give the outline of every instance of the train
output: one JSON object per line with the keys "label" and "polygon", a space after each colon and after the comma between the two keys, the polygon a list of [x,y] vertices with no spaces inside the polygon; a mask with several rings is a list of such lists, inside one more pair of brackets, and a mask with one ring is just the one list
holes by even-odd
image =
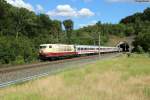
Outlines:
{"label": "train", "polygon": [[39,48],[39,58],[43,60],[43,59],[54,58],[59,57],[70,56],[85,55],[98,54],[99,52],[102,53],[107,53],[120,52],[120,48],[118,47],[110,47],[102,46],[98,47],[100,46],[86,45],[73,45],[69,44],[71,45],[65,44],[41,44]]}

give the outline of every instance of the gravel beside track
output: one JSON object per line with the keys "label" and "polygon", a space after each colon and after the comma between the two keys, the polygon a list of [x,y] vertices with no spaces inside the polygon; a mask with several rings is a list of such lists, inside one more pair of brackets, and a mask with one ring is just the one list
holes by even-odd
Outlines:
{"label": "gravel beside track", "polygon": [[51,62],[47,62],[40,64],[29,65],[23,68],[20,67],[22,66],[15,67],[17,68],[11,69],[12,70],[5,68],[7,69],[0,69],[0,87],[4,87],[9,85],[19,83],[17,82],[22,82],[34,79],[40,77],[46,76],[50,74],[53,74],[57,72],[63,71],[63,70],[72,68],[81,67],[82,65],[91,64],[89,63],[94,63],[96,61],[104,59],[111,58],[121,55],[121,53],[117,53],[115,54],[106,54],[102,55],[99,59],[99,56],[98,55],[90,57],[82,58],[83,59],[78,58],[66,60],[57,61]]}

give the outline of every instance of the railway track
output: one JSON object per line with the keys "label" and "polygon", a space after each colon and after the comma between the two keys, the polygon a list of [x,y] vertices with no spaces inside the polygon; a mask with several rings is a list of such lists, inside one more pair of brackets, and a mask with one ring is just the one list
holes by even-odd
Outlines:
{"label": "railway track", "polygon": [[[34,79],[49,75],[55,73],[56,73],[63,70],[67,68],[67,69],[80,66],[83,64],[83,65],[91,63],[96,61],[99,60],[98,57],[98,55],[94,55],[96,56],[90,56],[75,58],[62,60],[49,62],[43,62],[41,63],[28,65],[18,66],[11,68],[4,68],[0,69],[0,88],[6,87],[11,85],[14,84],[20,83]],[[106,55],[102,55],[101,58],[102,59],[115,57],[121,55],[119,54],[104,54]]]}
{"label": "railway track", "polygon": [[[24,65],[19,65],[5,68],[0,68],[0,73],[4,73],[11,72],[19,70],[28,69],[36,67],[40,67],[52,64],[65,63],[63,62],[73,61],[77,60],[84,59],[94,58],[98,56],[99,55],[93,55],[89,56],[85,56],[73,58],[68,59],[70,58],[66,59],[58,60],[53,61],[41,62],[40,62],[32,64]],[[106,55],[108,54],[104,54],[102,55]]]}

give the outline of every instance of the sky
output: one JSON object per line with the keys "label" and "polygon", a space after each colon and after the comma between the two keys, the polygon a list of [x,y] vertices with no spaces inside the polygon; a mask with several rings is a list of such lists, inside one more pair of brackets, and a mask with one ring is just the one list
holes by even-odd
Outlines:
{"label": "sky", "polygon": [[68,19],[72,19],[74,22],[74,28],[77,29],[83,27],[83,26],[92,25],[99,21],[100,21],[103,23],[111,23],[115,24],[119,22],[121,19],[125,17],[133,14],[137,12],[141,12],[148,7],[150,7],[150,2],[135,2],[135,0],[6,0],[7,2],[16,7],[22,8],[20,7],[26,8],[31,11],[34,11],[36,14],[43,13],[47,14],[50,18],[54,20],[55,19],[63,21],[64,20]]}

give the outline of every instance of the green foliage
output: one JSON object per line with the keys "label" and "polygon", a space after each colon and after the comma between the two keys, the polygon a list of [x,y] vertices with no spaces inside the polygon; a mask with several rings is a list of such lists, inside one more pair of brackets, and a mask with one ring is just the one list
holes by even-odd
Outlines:
{"label": "green foliage", "polygon": [[135,42],[134,40],[133,44],[136,50],[139,50],[138,46],[139,48],[139,46],[143,48],[144,51],[149,51],[150,47],[150,33],[149,32],[145,32],[145,33],[140,32],[135,39]]}
{"label": "green foliage", "polygon": [[140,52],[144,52],[144,51],[148,52],[150,48],[150,8],[148,8],[143,11],[145,12],[140,13],[136,13],[121,20],[120,23],[123,23],[127,25],[128,26],[126,32],[127,34],[125,35],[135,34],[136,36],[134,43],[133,41],[134,50]]}
{"label": "green foliage", "polygon": [[134,35],[135,31],[133,26],[131,25],[127,25],[125,31],[125,35],[127,36]]}
{"label": "green foliage", "polygon": [[136,52],[137,51],[139,53],[144,53],[144,51],[142,47],[138,45],[137,48]]}
{"label": "green foliage", "polygon": [[4,63],[3,64],[7,63],[5,64],[17,62],[18,63],[23,63],[32,61],[36,56],[35,54],[35,50],[32,48],[34,48],[31,42],[28,38],[24,37],[20,37],[22,38],[19,37],[17,40],[15,37],[10,37],[2,36],[4,37],[0,37],[0,62]]}
{"label": "green foliage", "polygon": [[24,64],[25,62],[23,57],[21,56],[17,56],[15,61],[12,63],[17,64]]}
{"label": "green foliage", "polygon": [[138,46],[141,46],[142,47],[144,51],[148,52],[150,48],[150,43],[149,45],[150,41],[150,22],[146,21],[147,22],[141,22],[141,26],[139,32],[138,30],[138,34],[137,34],[134,42],[133,43],[133,44],[135,48],[135,50],[138,50]]}

